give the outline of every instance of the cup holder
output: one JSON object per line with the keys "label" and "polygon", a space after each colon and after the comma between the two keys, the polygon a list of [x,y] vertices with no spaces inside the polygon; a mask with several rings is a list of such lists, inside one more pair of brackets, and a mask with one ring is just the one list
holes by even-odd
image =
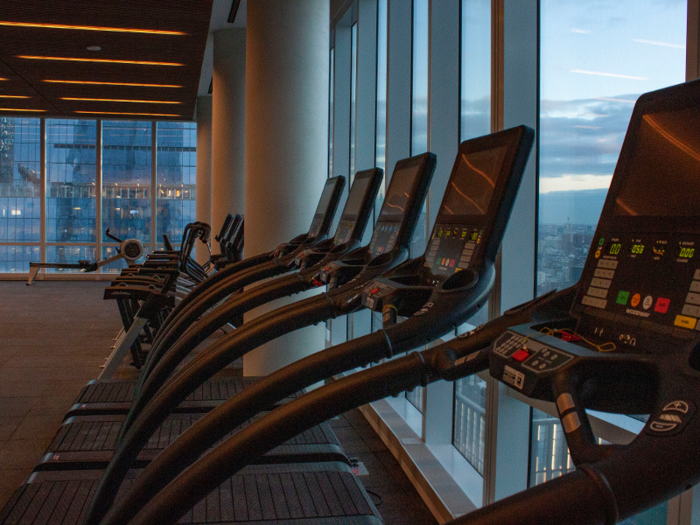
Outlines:
{"label": "cup holder", "polygon": [[442,285],[442,289],[446,291],[454,290],[475,285],[479,279],[479,274],[472,269],[465,269],[454,274],[447,279]]}
{"label": "cup holder", "polygon": [[387,252],[377,256],[368,263],[367,267],[372,267],[381,266],[390,263],[394,258],[394,254],[391,252]]}

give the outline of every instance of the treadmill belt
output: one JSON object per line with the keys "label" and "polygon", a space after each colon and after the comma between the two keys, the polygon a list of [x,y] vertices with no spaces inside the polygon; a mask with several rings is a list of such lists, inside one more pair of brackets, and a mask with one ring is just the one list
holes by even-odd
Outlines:
{"label": "treadmill belt", "polygon": [[[75,402],[76,404],[95,403],[117,403],[124,402],[129,403],[133,402],[136,382],[120,380],[106,382],[92,381],[82,389]],[[186,400],[191,401],[200,401],[228,399],[242,390],[249,385],[256,382],[258,378],[236,376],[221,378],[214,378],[200,385]]]}
{"label": "treadmill belt", "polygon": [[[85,414],[126,413],[130,409],[134,399],[135,381],[115,380],[108,381],[92,381],[83,388],[66,417]],[[201,385],[174,411],[187,412],[195,411],[202,412],[207,412],[259,380],[258,377],[231,376],[227,377],[212,378]],[[278,404],[281,404],[299,396],[302,392],[290,396]]]}
{"label": "treadmill belt", "polygon": [[[63,423],[36,470],[46,470],[76,468],[76,463],[86,464],[81,468],[100,468],[100,462],[105,464],[111,460],[124,419],[122,415],[107,415],[103,416],[82,416],[70,418]],[[261,459],[262,463],[295,461],[349,461],[335,435],[326,422],[309,429],[269,452]],[[152,460],[200,418],[204,414],[173,414],[158,428],[139,455],[136,465],[142,467]],[[240,426],[234,432],[240,430],[266,414],[261,412],[254,418]]]}
{"label": "treadmill belt", "polygon": [[[267,465],[249,466],[225,482],[194,506],[178,523],[189,524],[222,523],[269,524],[279,522],[292,525],[321,524],[336,525],[347,524],[364,525],[381,525],[379,514],[359,481],[347,465],[339,463],[310,464],[296,465]],[[35,472],[23,486],[18,489],[0,514],[0,524],[30,525],[51,524],[77,525],[83,523],[89,502],[102,475],[102,470]],[[138,471],[131,471],[123,487],[128,486]]]}

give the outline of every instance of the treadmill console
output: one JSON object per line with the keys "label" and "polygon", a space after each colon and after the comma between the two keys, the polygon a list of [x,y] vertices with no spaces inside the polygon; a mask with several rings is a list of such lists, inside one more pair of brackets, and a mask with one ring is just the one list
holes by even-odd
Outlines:
{"label": "treadmill console", "polygon": [[329,228],[338,205],[345,181],[344,177],[334,177],[328,179],[325,185],[310,227],[308,237],[317,237]]}
{"label": "treadmill console", "polygon": [[[571,309],[572,322],[566,326],[518,326],[505,334],[493,345],[492,375],[529,395],[543,399],[551,397],[546,381],[537,381],[576,356],[592,356],[605,351],[611,358],[616,354],[671,354],[698,336],[700,329],[700,209],[696,203],[700,191],[700,137],[696,131],[700,125],[700,96],[693,96],[689,86],[677,86],[642,96],[636,105],[608,194]],[[677,97],[664,94],[676,90]]]}
{"label": "treadmill console", "polygon": [[641,112],[636,109],[624,146],[602,217],[581,278],[579,292],[572,313],[579,318],[577,331],[600,342],[609,341],[619,346],[642,351],[654,348],[658,351],[671,350],[681,340],[692,339],[700,328],[700,212],[696,197],[700,192],[700,138],[696,131],[700,121],[700,114],[695,107],[664,107]]}
{"label": "treadmill console", "polygon": [[399,163],[405,163],[405,161],[399,161],[391,179],[384,202],[379,215],[369,247],[369,252],[372,257],[391,251],[397,243],[401,226],[404,222],[407,210],[411,200],[412,191],[416,185],[421,166],[421,162],[412,162],[400,167]]}
{"label": "treadmill console", "polygon": [[[349,242],[353,236],[361,236],[364,231],[368,217],[365,208],[369,208],[373,205],[376,195],[378,187],[376,183],[375,177],[379,177],[381,182],[382,170],[378,169],[373,169],[360,172],[356,174],[344,209],[334,237],[333,244],[337,246]],[[363,224],[358,224],[359,220]]]}
{"label": "treadmill console", "polygon": [[[493,263],[521,177],[512,177],[513,165],[525,161],[520,158],[523,139],[525,128],[521,127],[467,141],[461,144],[427,248],[420,267],[406,270],[413,273],[411,277],[401,274],[400,268],[391,276],[377,279],[366,286],[362,301],[367,307],[380,310],[383,306],[384,298],[394,291],[411,287],[438,287],[459,272],[475,267],[480,268],[486,260]],[[466,286],[471,279],[466,276],[457,287]]]}

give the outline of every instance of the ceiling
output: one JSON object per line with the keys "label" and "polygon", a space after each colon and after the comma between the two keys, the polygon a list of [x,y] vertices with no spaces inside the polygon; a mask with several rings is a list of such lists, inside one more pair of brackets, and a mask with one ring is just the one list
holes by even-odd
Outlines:
{"label": "ceiling", "polygon": [[[51,0],[0,0],[0,115],[64,116],[74,118],[116,118],[189,120],[193,117],[212,14],[212,0]],[[66,26],[74,27],[36,27],[31,24]],[[88,50],[97,45],[100,50]]]}

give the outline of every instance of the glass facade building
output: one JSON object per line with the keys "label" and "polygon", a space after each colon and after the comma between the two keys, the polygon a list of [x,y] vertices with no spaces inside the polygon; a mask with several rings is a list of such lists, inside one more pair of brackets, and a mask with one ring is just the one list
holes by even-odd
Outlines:
{"label": "glass facade building", "polygon": [[[176,246],[179,242],[185,225],[195,218],[196,124],[191,122],[113,121],[1,117],[0,125],[0,273],[27,273],[29,262],[70,263],[114,255],[118,243],[105,235],[106,230],[120,239],[138,238],[149,251],[162,246],[162,235],[167,234]],[[102,268],[102,272],[116,272],[120,265]],[[50,273],[76,271],[63,269],[47,269]],[[46,160],[42,167],[42,146]]]}

